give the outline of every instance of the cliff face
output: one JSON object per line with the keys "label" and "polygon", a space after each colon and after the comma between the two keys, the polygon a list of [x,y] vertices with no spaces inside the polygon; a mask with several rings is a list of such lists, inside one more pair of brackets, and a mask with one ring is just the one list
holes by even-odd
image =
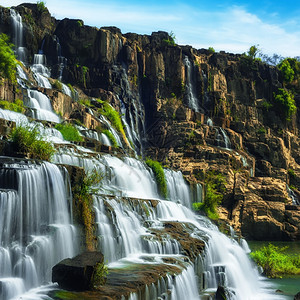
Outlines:
{"label": "cliff face", "polygon": [[[126,107],[126,117],[132,121],[131,126],[137,134],[132,138],[138,152],[156,159],[169,167],[180,170],[191,184],[203,183],[205,175],[214,170],[226,176],[226,191],[219,211],[221,219],[225,220],[247,238],[267,240],[282,239],[300,239],[300,208],[293,203],[286,186],[292,184],[296,198],[300,191],[299,113],[287,122],[275,106],[271,107],[265,103],[273,103],[274,93],[283,86],[283,79],[277,68],[258,61],[250,60],[243,56],[225,53],[211,53],[206,50],[196,50],[189,46],[174,45],[166,32],[154,32],[151,36],[129,33],[124,35],[115,27],[99,28],[85,26],[81,20],[54,20],[47,10],[40,12],[35,5],[24,4],[15,8],[23,17],[25,29],[24,43],[28,51],[28,62],[32,61],[33,55],[40,50],[46,55],[48,65],[51,69],[51,77],[58,78],[62,74],[62,81],[71,84],[81,91],[80,98],[94,97],[107,100],[119,111]],[[96,128],[98,124],[79,104],[60,92],[47,91],[55,108],[66,118],[79,118],[88,128]],[[11,19],[8,9],[0,8],[1,19],[0,30],[11,36]],[[7,86],[1,93],[1,97],[10,101],[17,95]],[[296,103],[299,109],[300,98],[295,94]]]}

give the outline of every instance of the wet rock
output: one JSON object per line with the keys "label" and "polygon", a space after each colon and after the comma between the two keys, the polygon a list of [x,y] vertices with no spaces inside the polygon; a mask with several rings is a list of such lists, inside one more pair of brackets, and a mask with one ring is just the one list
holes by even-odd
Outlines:
{"label": "wet rock", "polygon": [[300,292],[299,292],[294,296],[294,300],[300,300]]}
{"label": "wet rock", "polygon": [[77,291],[82,291],[90,289],[92,284],[92,278],[96,267],[98,263],[103,264],[104,259],[102,253],[94,251],[96,252],[85,252],[71,259],[66,259],[62,261],[56,265],[52,268],[52,281],[57,282],[62,289]]}

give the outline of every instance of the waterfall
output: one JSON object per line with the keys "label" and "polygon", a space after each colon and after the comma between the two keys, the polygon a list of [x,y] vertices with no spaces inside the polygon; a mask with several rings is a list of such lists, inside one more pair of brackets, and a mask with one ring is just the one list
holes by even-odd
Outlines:
{"label": "waterfall", "polygon": [[[76,240],[77,240],[75,227],[71,225],[70,208],[72,204],[69,194],[69,190],[58,167],[49,163],[36,164],[12,162],[4,162],[0,170],[0,277],[0,298],[6,300],[20,295],[31,289],[51,281],[51,267],[64,258],[74,256],[77,252]],[[29,299],[41,299],[34,298],[31,291]],[[36,293],[40,292],[39,288]]]}
{"label": "waterfall", "polygon": [[45,66],[46,62],[46,58],[45,55],[41,54],[35,54],[34,57],[34,61],[32,67],[31,65],[31,69],[37,82],[39,86],[44,88],[51,89],[52,87],[47,77],[51,76],[50,75],[50,72],[48,68]]}
{"label": "waterfall", "polygon": [[184,58],[184,63],[186,71],[186,91],[188,102],[188,107],[196,111],[197,112],[199,111],[198,100],[194,89],[193,78],[192,65],[188,57],[186,55]]}
{"label": "waterfall", "polygon": [[231,150],[231,143],[229,137],[228,137],[226,132],[223,128],[219,127],[215,127],[216,135],[217,146],[222,147],[228,150]]}
{"label": "waterfall", "polygon": [[23,44],[23,29],[22,18],[19,13],[14,10],[15,9],[10,9],[10,13],[12,21],[13,31],[13,42],[15,46],[16,50],[15,49],[16,56],[20,61],[25,62],[26,62],[26,49]]}
{"label": "waterfall", "polygon": [[38,91],[29,89],[27,90],[28,98],[27,106],[32,109],[32,117],[39,120],[44,120],[53,122],[57,123],[61,122],[59,116],[54,113],[50,100],[46,95]]}
{"label": "waterfall", "polygon": [[299,199],[293,190],[287,185],[286,186],[289,197],[292,199],[292,203],[295,205],[300,205],[300,201]]}

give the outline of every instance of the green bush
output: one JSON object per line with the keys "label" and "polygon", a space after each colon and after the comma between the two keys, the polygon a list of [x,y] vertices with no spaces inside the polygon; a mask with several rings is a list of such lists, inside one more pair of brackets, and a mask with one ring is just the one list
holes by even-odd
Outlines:
{"label": "green bush", "polygon": [[282,117],[286,119],[288,121],[290,121],[292,116],[296,113],[297,109],[295,102],[294,97],[292,93],[285,89],[279,88],[277,92],[278,93],[274,93],[274,102],[278,112],[280,113]]}
{"label": "green bush", "polygon": [[284,59],[278,66],[278,68],[281,72],[283,76],[285,84],[286,83],[291,83],[294,79],[294,77],[295,73],[290,64],[288,59]]}
{"label": "green bush", "polygon": [[159,162],[158,161],[154,161],[150,159],[148,159],[147,158],[146,163],[152,170],[154,174],[157,184],[160,195],[166,198],[167,196],[167,184],[163,168]]}
{"label": "green bush", "polygon": [[172,46],[176,45],[175,40],[176,39],[175,34],[171,31],[169,34],[169,35],[168,39],[164,39],[163,42],[170,46]]}
{"label": "green bush", "polygon": [[44,1],[38,1],[37,4],[37,8],[40,13],[44,12],[45,10],[46,12],[46,6]]}
{"label": "green bush", "polygon": [[2,33],[1,35],[0,33],[0,77],[3,77],[8,79],[14,82],[16,81],[16,59],[14,55],[13,48],[13,44],[9,43],[9,39],[8,36]]}
{"label": "green bush", "polygon": [[210,54],[211,54],[215,53],[215,49],[213,47],[209,47],[208,50]]}
{"label": "green bush", "polygon": [[221,203],[223,199],[223,195],[226,189],[225,185],[226,181],[224,175],[214,170],[208,172],[204,175],[205,187],[205,195],[203,203],[194,203],[192,207],[196,210],[200,210],[204,211],[209,218],[213,220],[218,220],[217,206]]}
{"label": "green bush", "polygon": [[106,129],[101,132],[104,133],[109,139],[113,147],[118,147],[118,144],[114,136],[109,130]]}
{"label": "green bush", "polygon": [[114,128],[123,136],[124,140],[127,140],[122,121],[119,113],[107,102],[106,102],[99,99],[96,101],[102,105],[102,108],[99,109],[99,113],[100,113],[108,119],[111,123]]}
{"label": "green bush", "polygon": [[300,275],[300,255],[294,256],[287,255],[283,253],[288,247],[284,247],[280,248],[270,243],[268,246],[264,246],[263,248],[252,253],[250,255],[258,265],[259,265],[263,268],[265,275],[271,278],[281,277],[283,275]]}
{"label": "green bush", "polygon": [[13,129],[10,136],[11,142],[12,140],[13,148],[18,152],[27,153],[31,158],[36,159],[45,160],[49,161],[54,153],[55,151],[53,145],[49,142],[45,141],[40,137],[39,132],[37,127],[30,128],[29,126],[27,127],[20,126]]}
{"label": "green bush", "polygon": [[20,113],[24,113],[25,110],[23,101],[19,99],[16,99],[15,102],[9,102],[5,100],[0,100],[0,107],[3,109],[14,111]]}
{"label": "green bush", "polygon": [[53,88],[57,89],[61,91],[63,87],[61,82],[58,80],[54,80],[56,81],[52,84],[52,88]]}
{"label": "green bush", "polygon": [[57,124],[56,123],[55,128],[60,131],[63,136],[65,140],[70,141],[74,141],[79,142],[83,141],[83,139],[76,127],[75,127],[71,124]]}

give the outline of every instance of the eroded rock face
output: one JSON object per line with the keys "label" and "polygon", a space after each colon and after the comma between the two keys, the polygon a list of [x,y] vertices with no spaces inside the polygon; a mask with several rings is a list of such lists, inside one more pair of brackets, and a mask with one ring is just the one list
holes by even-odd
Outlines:
{"label": "eroded rock face", "polygon": [[92,278],[96,268],[97,264],[103,264],[104,259],[102,253],[98,252],[85,252],[75,257],[63,260],[52,268],[52,281],[59,284],[60,288],[68,290],[77,291],[82,291],[91,289],[92,282]]}

